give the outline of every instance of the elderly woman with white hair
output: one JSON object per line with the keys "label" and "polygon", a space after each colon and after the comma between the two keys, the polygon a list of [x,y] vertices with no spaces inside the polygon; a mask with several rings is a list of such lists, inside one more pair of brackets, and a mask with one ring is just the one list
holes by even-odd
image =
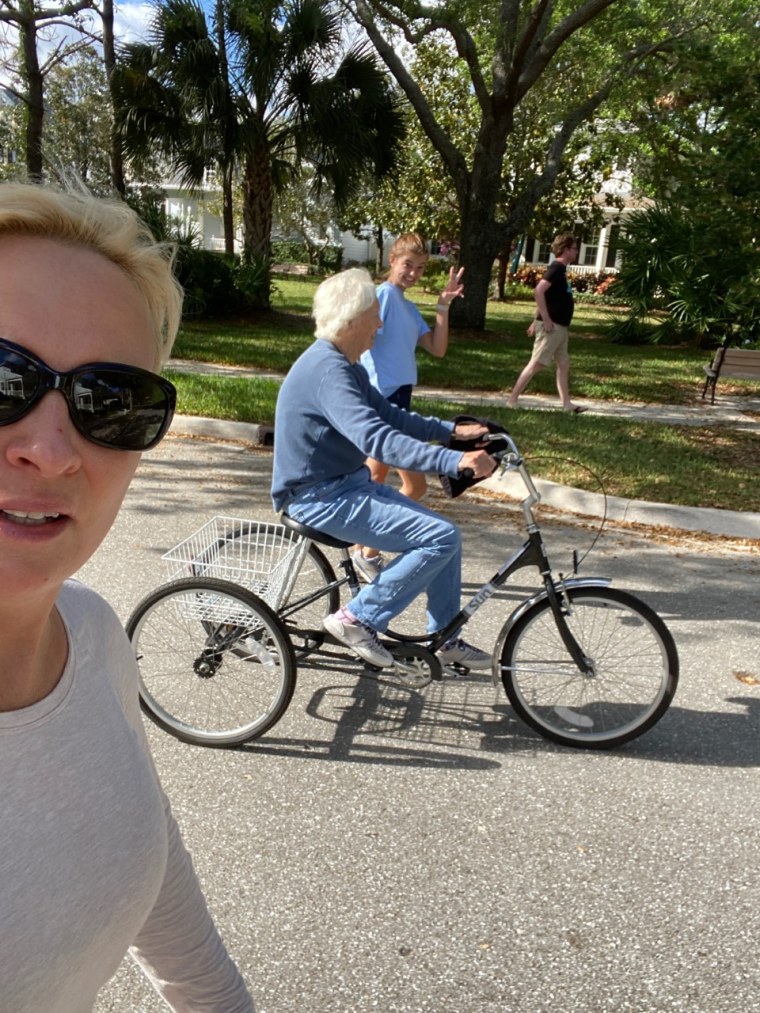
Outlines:
{"label": "elderly woman with white hair", "polygon": [[[486,434],[486,427],[473,423],[459,425],[405,411],[388,402],[373,386],[359,359],[371,346],[381,322],[374,283],[365,269],[351,269],[324,280],[314,295],[315,340],[293,365],[282,386],[277,402],[272,496],[275,507],[304,524],[350,543],[367,544],[398,555],[348,605],[323,621],[328,632],[362,659],[381,668],[393,665],[393,658],[377,637],[423,591],[427,593],[428,632],[439,631],[458,613],[461,595],[461,538],[457,526],[392,488],[373,482],[365,462],[369,457],[397,468],[455,476],[464,469],[471,469],[477,479],[492,473],[496,463],[484,450],[454,451],[447,446],[452,437],[467,440]],[[474,669],[491,667],[491,656],[455,637],[437,652],[442,662]]]}

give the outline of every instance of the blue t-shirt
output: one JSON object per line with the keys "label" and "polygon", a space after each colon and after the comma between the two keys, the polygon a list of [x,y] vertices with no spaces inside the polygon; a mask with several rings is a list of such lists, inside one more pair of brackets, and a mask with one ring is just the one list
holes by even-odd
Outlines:
{"label": "blue t-shirt", "polygon": [[386,397],[403,385],[417,383],[416,347],[421,337],[432,330],[415,305],[406,299],[401,289],[389,282],[384,282],[376,289],[382,324],[376,335],[372,349],[363,354],[360,361],[367,371],[372,385]]}

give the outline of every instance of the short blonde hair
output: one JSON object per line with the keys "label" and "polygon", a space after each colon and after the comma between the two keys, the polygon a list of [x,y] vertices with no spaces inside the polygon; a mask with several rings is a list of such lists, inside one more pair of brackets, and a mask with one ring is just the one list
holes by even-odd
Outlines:
{"label": "short blonde hair", "polygon": [[330,341],[335,341],[343,327],[372,306],[376,298],[375,285],[368,271],[363,268],[351,268],[325,279],[316,290],[313,300],[313,315],[315,322],[315,336]]}
{"label": "short blonde hair", "polygon": [[172,244],[157,242],[148,228],[128,205],[118,200],[101,200],[84,191],[59,191],[47,185],[4,183],[0,185],[0,238],[22,236],[50,239],[94,250],[121,269],[145,300],[153,326],[158,365],[165,363],[169,356],[181,321],[183,290],[172,272],[175,250]]}

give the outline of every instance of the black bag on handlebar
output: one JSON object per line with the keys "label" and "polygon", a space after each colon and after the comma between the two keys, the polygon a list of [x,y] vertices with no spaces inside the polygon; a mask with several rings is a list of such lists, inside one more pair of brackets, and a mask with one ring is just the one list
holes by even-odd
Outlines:
{"label": "black bag on handlebar", "polygon": [[[449,498],[456,498],[469,488],[483,480],[482,478],[466,477],[461,474],[453,478],[446,475],[438,475],[444,492]],[[479,418],[467,415],[461,415],[454,418],[454,424],[477,423],[486,427],[491,434],[508,433],[507,428],[496,422],[486,418]],[[465,452],[480,448],[478,438],[467,440],[457,439],[453,435],[449,442],[449,449]],[[507,441],[492,441],[485,445],[481,445],[489,452],[500,452],[508,449]]]}

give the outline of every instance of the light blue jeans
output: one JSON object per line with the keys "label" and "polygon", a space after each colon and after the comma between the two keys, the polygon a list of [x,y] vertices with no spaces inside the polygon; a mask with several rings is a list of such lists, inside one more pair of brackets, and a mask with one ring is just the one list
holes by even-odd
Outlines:
{"label": "light blue jeans", "polygon": [[371,546],[384,551],[399,553],[346,607],[358,620],[381,633],[385,631],[393,618],[404,610],[423,591],[427,592],[428,632],[435,632],[445,626],[459,611],[461,595],[461,536],[457,527],[434,512],[387,486],[371,481],[368,469],[363,467],[347,476],[316,484],[298,495],[287,504],[286,512],[294,519],[347,542]]}

